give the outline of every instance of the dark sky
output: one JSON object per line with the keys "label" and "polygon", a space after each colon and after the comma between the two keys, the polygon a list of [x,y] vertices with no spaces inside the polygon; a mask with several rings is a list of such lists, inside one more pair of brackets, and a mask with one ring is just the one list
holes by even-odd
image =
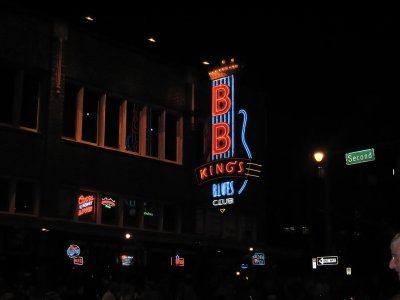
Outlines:
{"label": "dark sky", "polygon": [[[350,142],[349,148],[369,143],[369,138],[364,138],[364,132],[370,132],[371,142],[395,138],[393,130],[396,120],[395,100],[400,95],[397,89],[399,62],[399,41],[397,33],[400,21],[390,9],[363,6],[355,8],[332,8],[328,10],[288,8],[249,9],[245,7],[220,9],[162,10],[141,13],[113,15],[107,14],[100,8],[94,13],[95,21],[89,24],[82,22],[77,11],[72,19],[88,30],[105,34],[141,51],[161,57],[169,61],[204,69],[204,73],[220,63],[221,59],[234,57],[243,66],[242,83],[266,94],[266,100],[271,121],[275,118],[278,123],[271,123],[272,128],[278,124],[280,128],[289,130],[294,136],[312,140],[322,144],[335,142],[339,139]],[[146,38],[151,35],[157,38],[158,44],[148,44]],[[201,65],[202,60],[209,60],[212,64],[208,68]]]}
{"label": "dark sky", "polygon": [[[12,1],[9,5],[20,11],[26,9],[33,10],[45,17],[64,17],[73,24],[89,32],[102,35],[143,53],[159,57],[169,62],[190,66],[202,70],[207,77],[207,71],[220,63],[221,59],[234,57],[242,66],[241,84],[265,94],[267,110],[266,120],[268,124],[268,143],[274,152],[282,153],[288,149],[299,149],[290,158],[299,160],[314,148],[321,146],[343,151],[372,146],[378,143],[387,143],[399,139],[396,102],[399,97],[398,84],[400,45],[398,31],[400,21],[393,7],[370,5],[321,8],[301,6],[281,7],[241,5],[237,7],[220,4],[209,5],[205,3],[188,7],[156,7],[152,2],[134,10],[129,3],[116,1],[112,3],[91,5],[62,3],[46,6],[35,3]],[[148,36],[154,36],[158,41],[155,45],[147,42]],[[93,15],[94,21],[89,23],[82,18],[86,15]],[[201,65],[203,59],[212,62],[208,67]]]}

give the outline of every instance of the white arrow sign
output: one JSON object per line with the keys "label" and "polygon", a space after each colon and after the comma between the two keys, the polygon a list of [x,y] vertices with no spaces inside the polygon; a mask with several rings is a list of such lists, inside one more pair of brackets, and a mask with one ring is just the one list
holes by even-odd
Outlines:
{"label": "white arrow sign", "polygon": [[327,256],[323,257],[317,257],[317,266],[330,265],[338,265],[338,256]]}

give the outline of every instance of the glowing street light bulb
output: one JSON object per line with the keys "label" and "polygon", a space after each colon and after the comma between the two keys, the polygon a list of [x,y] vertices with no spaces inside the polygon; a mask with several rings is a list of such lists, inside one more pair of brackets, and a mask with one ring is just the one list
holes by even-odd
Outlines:
{"label": "glowing street light bulb", "polygon": [[314,153],[314,157],[315,161],[320,162],[322,161],[324,157],[324,153],[320,151]]}

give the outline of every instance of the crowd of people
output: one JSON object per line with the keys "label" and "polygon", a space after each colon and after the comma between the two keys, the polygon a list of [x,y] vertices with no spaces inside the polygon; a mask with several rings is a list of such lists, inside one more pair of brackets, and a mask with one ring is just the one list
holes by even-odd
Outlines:
{"label": "crowd of people", "polygon": [[[391,287],[387,285],[382,286],[382,281],[377,280],[377,276],[371,273],[369,282],[355,280],[350,277],[346,280],[334,278],[329,273],[315,272],[307,275],[294,273],[288,274],[272,274],[267,271],[259,272],[250,272],[243,276],[233,275],[223,268],[219,270],[204,270],[200,272],[192,272],[182,269],[178,272],[152,271],[131,273],[127,276],[96,276],[92,275],[88,277],[76,276],[67,276],[67,274],[59,274],[50,280],[40,281],[40,276],[34,276],[29,272],[22,270],[0,270],[0,300],[30,299],[35,300],[67,299],[88,300],[198,300],[202,299],[219,300],[262,300],[303,300],[326,299],[334,300],[338,299],[369,300],[400,300],[400,284]],[[388,267],[396,272],[400,281],[400,232],[393,237],[390,243],[390,252],[391,256]]]}

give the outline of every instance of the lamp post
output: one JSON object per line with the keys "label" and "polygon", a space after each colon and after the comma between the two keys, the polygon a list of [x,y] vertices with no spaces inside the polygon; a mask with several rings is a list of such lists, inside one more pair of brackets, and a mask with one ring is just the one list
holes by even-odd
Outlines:
{"label": "lamp post", "polygon": [[329,175],[327,171],[327,163],[326,158],[324,161],[324,156],[325,156],[324,152],[320,151],[316,151],[313,156],[316,162],[318,167],[318,175],[321,180],[323,180],[324,188],[324,210],[323,208],[324,216],[324,230],[325,228],[324,234],[324,238],[326,255],[331,255],[332,241],[331,215],[331,207],[330,192]]}

